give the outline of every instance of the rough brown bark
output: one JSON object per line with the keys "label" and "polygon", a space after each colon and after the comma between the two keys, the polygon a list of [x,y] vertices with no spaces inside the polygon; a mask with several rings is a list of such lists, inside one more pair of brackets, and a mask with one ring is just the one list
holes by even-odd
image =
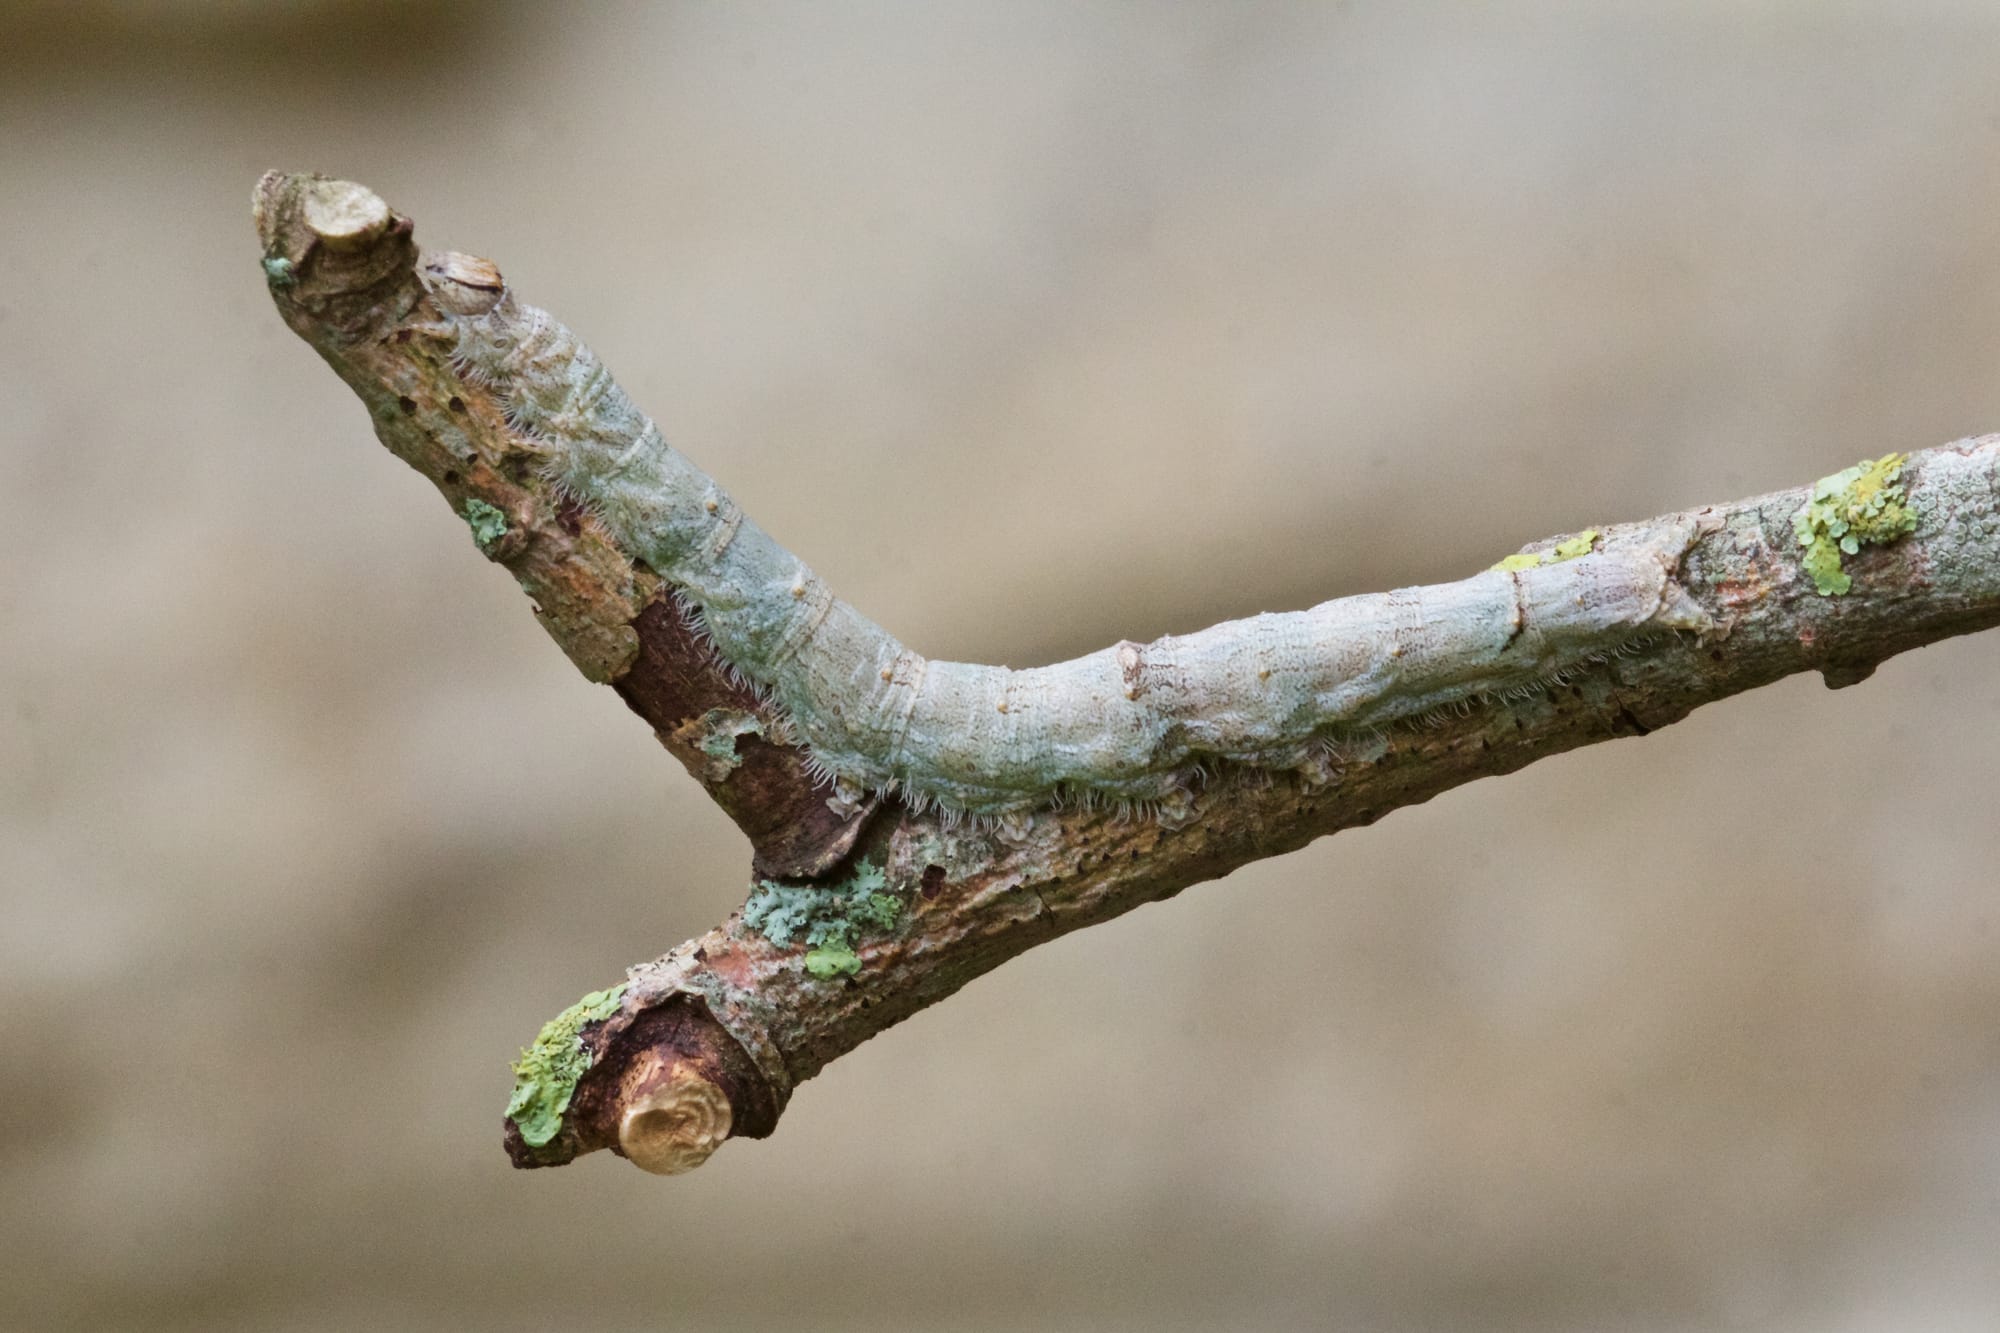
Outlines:
{"label": "rough brown bark", "polygon": [[880,867],[907,902],[896,928],[856,943],[859,972],[819,977],[802,965],[803,946],[778,947],[735,916],[630,974],[620,1010],[582,1033],[591,1058],[555,1140],[533,1149],[509,1122],[506,1146],[518,1165],[551,1165],[618,1142],[635,1106],[657,1107],[679,1070],[722,1092],[733,1135],[768,1135],[794,1086],[849,1049],[1031,946],[1470,781],[1599,740],[1651,732],[1710,702],[1806,669],[1846,686],[1898,651],[2000,623],[2000,436],[1913,455],[1903,475],[1918,526],[1913,536],[1848,557],[1853,591],[1824,597],[1800,568],[1791,518],[1809,498],[1808,487],[1625,526],[1694,532],[1674,576],[1714,624],[1710,633],[1665,636],[1516,699],[1393,730],[1324,786],[1239,765],[1211,772],[1195,820],[1178,828],[1100,808],[1046,811],[1011,836],[878,799],[854,815],[835,814],[760,696],[731,677],[677,612],[662,581],[559,499],[509,433],[489,391],[461,383],[432,336],[409,222],[333,183],[273,173],[258,184],[257,215],[279,311],[367,404],[382,443],[431,480],[461,515],[474,500],[504,514],[507,532],[484,547],[527,591],[544,626],[589,679],[611,683],[752,840],[754,879],[836,882],[862,861]]}

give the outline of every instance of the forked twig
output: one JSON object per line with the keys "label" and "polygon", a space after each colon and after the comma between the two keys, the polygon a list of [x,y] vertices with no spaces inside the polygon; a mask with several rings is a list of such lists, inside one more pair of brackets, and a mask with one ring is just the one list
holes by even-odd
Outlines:
{"label": "forked twig", "polygon": [[731,919],[571,1007],[524,1053],[505,1135],[517,1165],[554,1165],[603,1146],[667,1174],[695,1166],[727,1137],[770,1134],[795,1084],[847,1050],[1035,944],[1470,781],[1595,741],[1656,730],[1713,701],[1805,669],[1851,685],[1892,654],[2000,622],[2000,436],[1864,463],[1805,488],[1540,542],[1461,582],[1338,601],[1023,672],[923,660],[845,605],[664,441],[572,334],[513,296],[489,261],[417,250],[409,221],[354,184],[272,172],[255,191],[265,270],[280,313],[365,401],[383,444],[435,483],[485,554],[515,575],[545,627],[589,679],[612,684],[752,840],[751,898]]}

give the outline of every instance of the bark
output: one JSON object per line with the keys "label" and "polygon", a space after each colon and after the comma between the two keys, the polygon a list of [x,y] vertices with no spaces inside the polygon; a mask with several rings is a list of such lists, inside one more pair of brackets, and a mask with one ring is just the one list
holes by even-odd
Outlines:
{"label": "bark", "polygon": [[1177,826],[1107,808],[1049,810],[1006,830],[913,811],[892,796],[837,811],[769,703],[731,674],[675,608],[668,586],[535,473],[532,452],[508,432],[493,387],[463,383],[435,335],[410,224],[357,186],[272,173],[256,189],[257,220],[278,310],[366,403],[382,443],[432,481],[528,594],[543,625],[589,680],[610,683],[752,841],[751,883],[842,885],[872,866],[901,907],[893,924],[853,941],[852,958],[808,968],[805,944],[776,945],[738,913],[703,936],[631,970],[617,1012],[581,1029],[589,1061],[554,1139],[534,1147],[507,1121],[506,1146],[517,1166],[554,1165],[607,1146],[659,1171],[686,1170],[725,1136],[770,1134],[794,1085],[858,1044],[1033,945],[1472,781],[1586,744],[1653,731],[1708,703],[1800,671],[1818,670],[1834,688],[1856,683],[1892,654],[2000,622],[2000,436],[1912,454],[1901,474],[1915,531],[1843,558],[1851,589],[1826,596],[1802,564],[1792,519],[1814,497],[1810,486],[1605,529],[1607,542],[1639,537],[1683,552],[1671,576],[1712,628],[1660,636],[1506,698],[1437,715],[1347,753],[1329,782],[1226,763],[1210,770],[1193,819]]}

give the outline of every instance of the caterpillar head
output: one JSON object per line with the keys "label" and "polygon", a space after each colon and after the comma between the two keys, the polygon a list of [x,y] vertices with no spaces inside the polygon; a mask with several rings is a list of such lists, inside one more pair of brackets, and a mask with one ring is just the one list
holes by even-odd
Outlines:
{"label": "caterpillar head", "polygon": [[456,369],[469,383],[492,384],[520,341],[515,302],[498,268],[490,260],[456,252],[426,252],[416,270],[431,303],[440,313],[456,338],[451,357]]}
{"label": "caterpillar head", "polygon": [[433,301],[443,313],[456,317],[472,317],[485,315],[494,310],[506,296],[506,284],[496,265],[490,260],[457,252],[425,252],[418,267],[418,277]]}

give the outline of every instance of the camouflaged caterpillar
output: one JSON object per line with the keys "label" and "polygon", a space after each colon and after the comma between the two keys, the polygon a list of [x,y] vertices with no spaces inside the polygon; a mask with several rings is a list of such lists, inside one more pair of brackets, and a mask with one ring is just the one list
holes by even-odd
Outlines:
{"label": "camouflaged caterpillar", "polygon": [[1299,612],[1267,613],[1142,645],[1128,642],[1052,666],[1023,669],[926,660],[843,601],[754,522],[704,473],[670,446],[579,338],[544,311],[518,302],[489,261],[435,253],[420,268],[463,379],[497,392],[511,428],[545,453],[548,475],[587,505],[618,545],[665,577],[725,663],[769,694],[842,805],[871,792],[898,793],[912,806],[1021,826],[1034,810],[1076,799],[1148,809],[1170,824],[1188,816],[1204,765],[1220,760],[1298,773],[1309,783],[1327,782],[1339,765],[1338,741],[1528,693],[1650,636],[1708,624],[1672,576],[1693,529],[1661,538],[1607,538],[1598,552],[1528,568],[1492,569],[1455,583],[1343,598]]}

